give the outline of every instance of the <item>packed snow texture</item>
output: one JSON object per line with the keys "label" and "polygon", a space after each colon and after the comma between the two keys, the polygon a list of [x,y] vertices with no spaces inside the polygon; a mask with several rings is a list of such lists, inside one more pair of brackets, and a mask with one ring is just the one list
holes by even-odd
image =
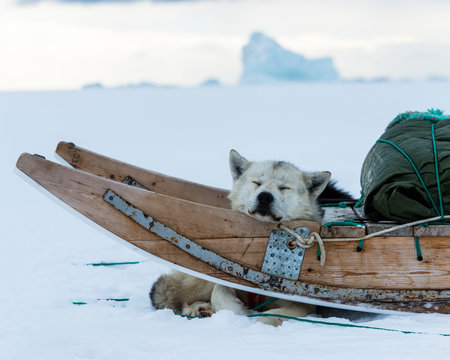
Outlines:
{"label": "packed snow texture", "polygon": [[[154,311],[149,301],[148,292],[152,284],[167,268],[100,231],[98,227],[69,211],[25,181],[14,172],[15,163],[21,152],[39,153],[54,161],[53,152],[59,140],[72,141],[80,146],[139,166],[204,184],[227,188],[232,184],[228,168],[228,152],[233,147],[252,160],[275,159],[292,161],[304,170],[330,170],[340,186],[351,191],[356,197],[359,193],[359,172],[364,156],[391,119],[400,111],[432,108],[450,109],[450,84],[437,82],[420,84],[309,84],[257,87],[174,89],[97,90],[69,92],[32,92],[0,93],[1,192],[0,261],[1,306],[0,311],[0,359],[11,360],[43,359],[47,360],[202,359],[356,359],[445,359],[450,351],[450,338],[433,335],[415,335],[303,323],[290,321],[277,328],[263,325],[252,319],[222,311],[207,319],[186,320],[167,310]],[[398,315],[393,316],[345,314],[337,312],[330,321],[432,333],[450,333],[449,316],[440,314]],[[111,267],[97,267],[86,265],[90,263],[141,261],[137,264]],[[129,298],[128,302],[114,303],[108,298]],[[72,302],[87,302],[77,306]]]}
{"label": "packed snow texture", "polygon": [[334,67],[332,58],[322,58],[309,60],[300,54],[297,54],[280,46],[277,42],[261,33],[255,33],[251,36],[250,41],[243,49],[243,62],[244,70],[240,83],[249,84],[283,82],[318,81],[334,81],[338,79],[338,74]]}

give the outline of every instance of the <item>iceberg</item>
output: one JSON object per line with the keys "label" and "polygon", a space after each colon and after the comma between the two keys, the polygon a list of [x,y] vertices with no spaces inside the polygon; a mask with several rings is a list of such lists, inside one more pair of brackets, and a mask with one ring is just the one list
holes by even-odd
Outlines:
{"label": "iceberg", "polygon": [[82,87],[83,90],[91,90],[95,89],[96,90],[100,89],[104,89],[104,86],[100,83],[96,82],[98,83],[90,83],[83,86]]}
{"label": "iceberg", "polygon": [[288,82],[335,81],[339,78],[338,73],[334,67],[332,58],[328,57],[315,59],[307,59],[303,55],[295,53],[280,46],[277,42],[261,33],[257,32],[252,34],[249,42],[243,49],[243,62],[244,70],[241,79],[241,83],[246,84],[275,83],[273,82]]}
{"label": "iceberg", "polygon": [[221,86],[221,82],[218,79],[214,78],[208,78],[200,84],[200,87],[216,87]]}

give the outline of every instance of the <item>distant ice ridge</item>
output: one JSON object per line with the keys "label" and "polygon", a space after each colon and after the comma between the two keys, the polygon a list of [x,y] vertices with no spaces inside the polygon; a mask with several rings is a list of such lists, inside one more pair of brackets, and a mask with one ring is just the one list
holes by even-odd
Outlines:
{"label": "distant ice ridge", "polygon": [[241,83],[248,84],[255,84],[281,82],[322,81],[334,81],[338,80],[338,73],[334,67],[332,58],[329,57],[309,60],[302,55],[283,48],[277,42],[261,33],[257,32],[251,35],[250,42],[243,49],[243,59],[244,71],[241,79]]}
{"label": "distant ice ridge", "polygon": [[106,87],[102,84],[97,82],[98,83],[90,83],[83,86],[82,87],[83,90],[91,90],[114,89],[150,89],[163,88],[168,89],[175,88],[175,86],[169,85],[160,85],[148,82],[130,83],[125,84],[111,87]]}
{"label": "distant ice ridge", "polygon": [[215,78],[208,78],[200,84],[200,87],[216,87],[221,86],[221,81]]}

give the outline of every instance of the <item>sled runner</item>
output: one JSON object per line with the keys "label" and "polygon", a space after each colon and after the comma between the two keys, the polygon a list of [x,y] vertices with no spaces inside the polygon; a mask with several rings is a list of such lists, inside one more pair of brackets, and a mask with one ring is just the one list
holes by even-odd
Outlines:
{"label": "sled runner", "polygon": [[[48,191],[86,217],[128,242],[159,258],[208,280],[257,293],[303,302],[374,312],[402,311],[450,313],[450,227],[446,225],[434,225],[405,228],[365,240],[362,248],[360,239],[369,234],[396,225],[391,223],[366,224],[360,218],[352,222],[341,222],[347,218],[356,218],[358,214],[351,207],[335,210],[337,222],[323,225],[314,222],[296,221],[284,223],[281,229],[277,223],[261,222],[248,216],[231,210],[226,191],[189,182],[139,168],[80,148],[70,143],[60,142],[56,152],[74,168],[66,167],[30,154],[22,154],[16,164],[19,169]],[[301,238],[307,243],[312,233],[317,233],[324,242],[319,261],[318,242],[301,248]]]}

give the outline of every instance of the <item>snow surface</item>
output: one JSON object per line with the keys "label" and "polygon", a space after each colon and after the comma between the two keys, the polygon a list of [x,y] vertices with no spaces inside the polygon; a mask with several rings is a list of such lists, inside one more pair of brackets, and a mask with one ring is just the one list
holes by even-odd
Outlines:
{"label": "snow surface", "polygon": [[241,79],[241,83],[253,84],[260,83],[288,82],[309,81],[334,81],[338,79],[338,74],[333,65],[333,61],[331,58],[307,59],[301,54],[297,54],[280,46],[277,42],[261,33],[257,32],[252,35],[248,44],[243,49],[243,61],[244,71]]}
{"label": "snow surface", "polygon": [[[21,179],[14,171],[15,162],[21,152],[40,153],[50,159],[58,141],[67,140],[97,152],[167,174],[214,186],[230,188],[231,183],[227,162],[229,149],[234,148],[250,159],[281,159],[291,161],[306,170],[330,170],[341,185],[357,196],[359,192],[359,172],[364,156],[387,124],[396,114],[405,110],[424,110],[431,107],[450,110],[450,83],[368,84],[339,84],[335,83],[256,87],[179,89],[99,90],[68,92],[44,92],[0,93],[1,195],[3,205],[0,210],[0,287],[0,359],[109,359],[239,359],[247,357],[261,359],[445,359],[450,351],[450,337],[431,335],[416,335],[318,325],[290,321],[278,328],[262,325],[254,320],[223,311],[208,319],[189,320],[176,316],[170,311],[153,311],[147,295],[153,281],[168,269],[108,237],[94,226],[69,212]],[[394,316],[366,315],[337,312],[330,320],[371,326],[436,333],[450,333],[449,316],[437,314]],[[101,262],[142,261],[138,264],[115,267],[92,267],[84,264]],[[116,304],[103,300],[109,298],[130,298],[129,302]],[[73,301],[85,301],[89,305],[75,306]]]}

